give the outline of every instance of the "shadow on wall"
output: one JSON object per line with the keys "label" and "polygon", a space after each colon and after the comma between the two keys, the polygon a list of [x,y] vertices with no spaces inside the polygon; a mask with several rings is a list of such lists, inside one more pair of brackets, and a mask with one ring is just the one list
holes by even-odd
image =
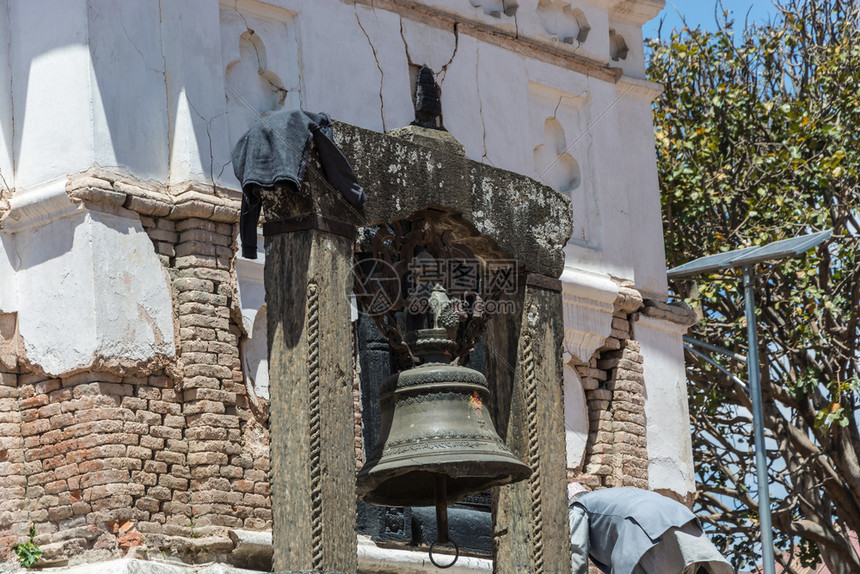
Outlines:
{"label": "shadow on wall", "polygon": [[567,144],[564,130],[560,122],[554,118],[546,118],[544,125],[544,138],[543,143],[537,146],[534,151],[536,169],[540,180],[554,189],[569,196],[581,183],[581,173],[579,164],[576,160],[567,150]]}
{"label": "shadow on wall", "polygon": [[240,35],[239,44],[240,59],[229,62],[226,68],[226,92],[228,112],[229,134],[231,143],[237,141],[254,122],[258,119],[258,115],[263,115],[283,108],[287,93],[280,78],[268,68],[266,49],[260,37],[252,30],[248,29]]}

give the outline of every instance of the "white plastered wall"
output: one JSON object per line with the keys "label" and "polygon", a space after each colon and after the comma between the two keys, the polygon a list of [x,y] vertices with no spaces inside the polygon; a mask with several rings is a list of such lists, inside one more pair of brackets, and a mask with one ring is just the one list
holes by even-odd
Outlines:
{"label": "white plastered wall", "polygon": [[649,462],[649,483],[652,489],[667,489],[686,497],[695,492],[695,477],[693,473],[693,463],[682,339],[687,328],[662,320],[656,320],[640,314],[633,326],[634,336],[640,343],[644,360],[646,436]]}
{"label": "white plastered wall", "polygon": [[147,373],[175,354],[172,309],[169,280],[149,238],[135,219],[99,212],[79,209],[47,224],[25,227],[4,236],[0,249],[0,272],[6,276],[0,283],[0,313],[17,313],[17,326],[24,355],[20,359],[34,369],[56,377],[86,370],[102,369],[120,373]]}
{"label": "white plastered wall", "polygon": [[0,209],[3,208],[3,197],[9,194],[15,185],[12,155],[13,146],[12,95],[11,52],[11,28],[9,20],[9,0],[0,0],[0,38],[7,38],[8,42],[0,42],[0,177]]}
{"label": "white plastered wall", "polygon": [[563,370],[564,412],[566,446],[567,468],[581,470],[585,458],[589,427],[588,411],[585,394],[579,377],[574,367],[566,361]]}

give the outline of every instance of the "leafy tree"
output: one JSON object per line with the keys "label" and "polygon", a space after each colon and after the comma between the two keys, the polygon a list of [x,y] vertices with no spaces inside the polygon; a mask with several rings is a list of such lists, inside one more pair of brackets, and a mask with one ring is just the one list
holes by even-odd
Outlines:
{"label": "leafy tree", "polygon": [[[823,561],[833,573],[860,572],[860,560],[849,539],[860,532],[860,430],[858,424],[860,362],[858,318],[860,314],[860,221],[860,13],[857,0],[776,0],[778,13],[769,24],[738,27],[719,3],[715,9],[720,29],[712,34],[701,29],[674,31],[650,42],[649,76],[666,87],[655,105],[655,127],[668,262],[671,267],[711,253],[762,244],[832,227],[834,239],[805,257],[759,266],[755,290],[773,517],[778,560],[786,566]],[[714,527],[714,539],[739,567],[755,562],[758,519],[749,394],[745,385],[691,355],[688,359],[691,419],[698,484],[695,509]],[[699,307],[705,319],[694,328],[692,336],[743,354],[747,353],[742,284],[739,273],[726,273],[672,286],[678,296]],[[725,367],[745,380],[745,365],[726,363]]]}

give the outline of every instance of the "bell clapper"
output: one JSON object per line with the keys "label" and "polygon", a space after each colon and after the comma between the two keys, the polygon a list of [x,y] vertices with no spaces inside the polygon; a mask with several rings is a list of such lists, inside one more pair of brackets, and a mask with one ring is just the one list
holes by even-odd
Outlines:
{"label": "bell clapper", "polygon": [[[455,564],[459,557],[459,548],[457,544],[449,539],[447,507],[446,475],[441,473],[436,473],[434,477],[437,538],[429,550],[429,557],[434,566],[441,569],[449,568]],[[444,565],[440,564],[434,559],[433,550],[435,546],[448,543],[453,544],[455,551],[454,559],[449,563]]]}

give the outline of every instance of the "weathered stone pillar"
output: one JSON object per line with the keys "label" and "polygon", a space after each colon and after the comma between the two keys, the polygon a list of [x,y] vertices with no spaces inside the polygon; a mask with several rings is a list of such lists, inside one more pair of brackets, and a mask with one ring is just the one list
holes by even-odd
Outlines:
{"label": "weathered stone pillar", "polygon": [[[565,437],[563,411],[562,359],[563,319],[560,281],[529,273],[522,301],[522,314],[518,326],[519,336],[515,339],[516,330],[507,331],[507,338],[518,341],[513,363],[516,375],[510,383],[509,406],[501,408],[500,417],[508,417],[498,423],[507,444],[519,458],[531,466],[533,473],[529,480],[498,488],[494,497],[494,572],[501,574],[517,574],[527,572],[537,574],[570,574],[570,549],[567,514]],[[497,364],[504,359],[504,352],[487,358],[497,365],[492,371],[503,385],[506,367]],[[500,392],[502,400],[506,393]]]}
{"label": "weathered stone pillar", "polygon": [[[283,572],[356,573],[357,563],[355,472],[352,405],[353,355],[347,281],[351,283],[352,241],[344,231],[349,225],[335,225],[337,233],[331,232],[317,215],[306,218],[308,203],[301,201],[288,205],[280,201],[285,191],[264,194],[266,245],[265,283],[267,304],[269,348],[271,481],[273,520],[274,571]],[[315,195],[328,193],[312,168],[300,196],[318,206]]]}

